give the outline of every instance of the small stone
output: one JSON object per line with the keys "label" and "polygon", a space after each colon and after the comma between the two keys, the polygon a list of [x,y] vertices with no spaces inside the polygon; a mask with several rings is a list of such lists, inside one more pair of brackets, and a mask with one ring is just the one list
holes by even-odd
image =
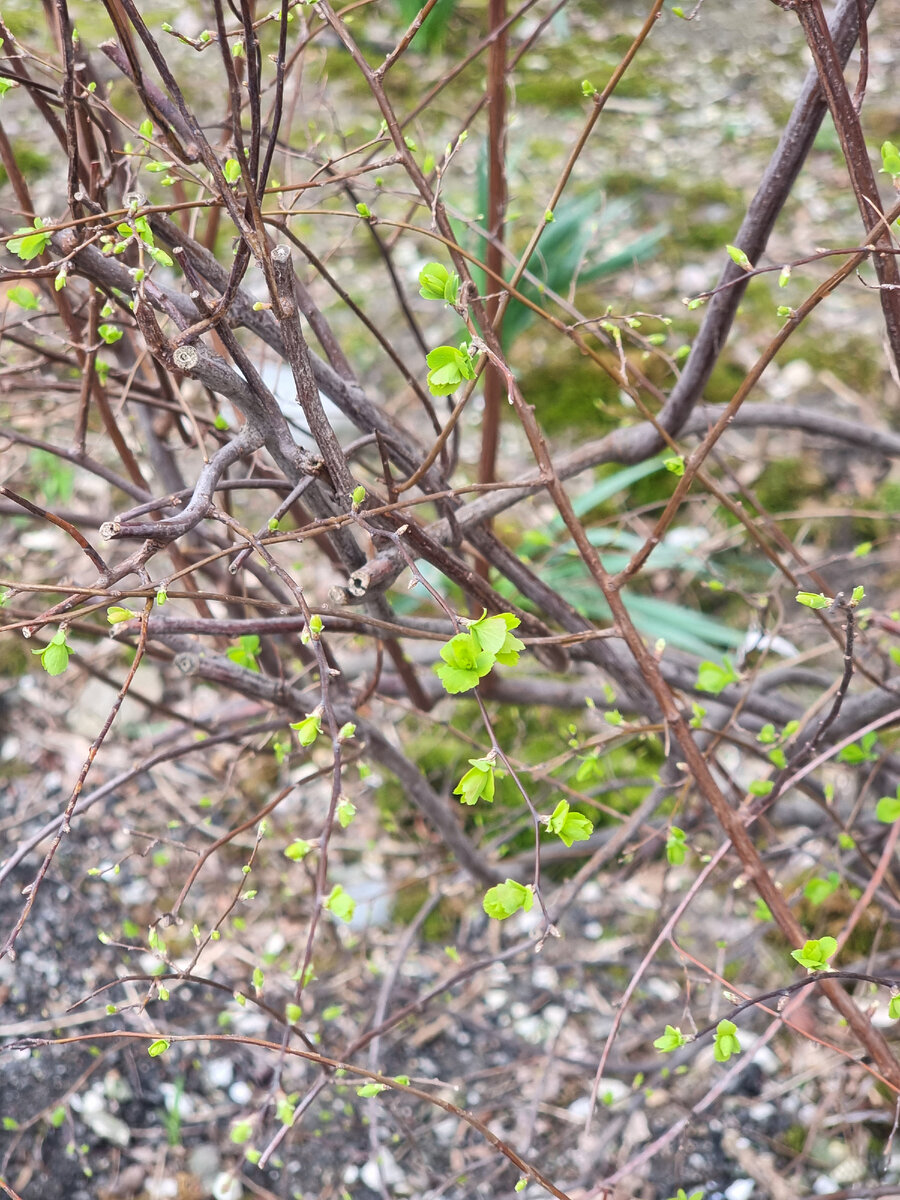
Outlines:
{"label": "small stone", "polygon": [[755,1189],[755,1183],[753,1179],[747,1178],[735,1180],[725,1191],[726,1200],[749,1200]]}
{"label": "small stone", "polygon": [[382,1183],[388,1188],[395,1187],[404,1180],[404,1174],[391,1153],[386,1147],[379,1151],[377,1158],[368,1160],[359,1171],[359,1178],[369,1189],[381,1193]]}
{"label": "small stone", "polygon": [[108,1142],[121,1148],[127,1147],[131,1139],[130,1129],[125,1122],[106,1110],[88,1113],[83,1111],[82,1117],[90,1129],[99,1137]]}
{"label": "small stone", "polygon": [[249,1102],[253,1094],[250,1086],[243,1080],[237,1080],[229,1087],[228,1092],[229,1097],[235,1104],[244,1105]]}
{"label": "small stone", "polygon": [[212,1195],[215,1200],[241,1200],[243,1189],[237,1178],[231,1172],[220,1172],[216,1177],[212,1186]]}

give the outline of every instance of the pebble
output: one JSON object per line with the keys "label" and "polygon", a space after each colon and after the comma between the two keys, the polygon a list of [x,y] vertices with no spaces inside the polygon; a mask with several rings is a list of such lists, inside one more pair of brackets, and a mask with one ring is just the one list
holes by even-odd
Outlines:
{"label": "pebble", "polygon": [[236,1177],[230,1172],[220,1172],[213,1181],[212,1194],[214,1200],[241,1200],[243,1193],[242,1186]]}
{"label": "pebble", "polygon": [[147,1200],[173,1200],[178,1196],[179,1186],[177,1178],[171,1177],[147,1179],[145,1186]]}
{"label": "pebble", "polygon": [[248,1103],[252,1096],[252,1088],[243,1080],[237,1080],[229,1087],[228,1092],[229,1097],[235,1104],[244,1105]]}
{"label": "pebble", "polygon": [[388,1188],[395,1188],[404,1181],[405,1176],[388,1148],[384,1148],[379,1151],[377,1158],[370,1159],[360,1168],[359,1177],[365,1186],[376,1192],[380,1193],[382,1189],[382,1182]]}
{"label": "pebble", "polygon": [[230,1059],[223,1057],[209,1059],[204,1065],[204,1072],[211,1087],[224,1090],[230,1087],[234,1079],[234,1064]]}
{"label": "pebble", "polygon": [[753,1194],[755,1189],[755,1180],[748,1178],[736,1179],[726,1190],[724,1194],[727,1200],[749,1200]]}
{"label": "pebble", "polygon": [[82,1111],[82,1117],[85,1123],[97,1136],[106,1141],[121,1148],[127,1147],[131,1139],[130,1129],[125,1122],[106,1110],[92,1112]]}

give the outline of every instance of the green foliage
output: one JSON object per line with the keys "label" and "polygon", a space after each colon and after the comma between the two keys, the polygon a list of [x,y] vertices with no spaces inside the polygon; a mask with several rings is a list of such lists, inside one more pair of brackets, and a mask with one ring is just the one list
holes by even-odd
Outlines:
{"label": "green foliage", "polygon": [[377,1082],[371,1082],[357,1087],[356,1091],[357,1095],[363,1098],[370,1098],[375,1096],[386,1090],[388,1085]]}
{"label": "green foliage", "polygon": [[169,1041],[161,1038],[153,1041],[148,1047],[148,1055],[152,1057],[157,1057],[165,1053],[168,1049],[170,1045]]}
{"label": "green foliage", "polygon": [[878,761],[879,755],[874,749],[877,739],[877,731],[870,731],[861,738],[859,742],[843,747],[836,757],[838,761],[847,763],[851,765]]}
{"label": "green foliage", "polygon": [[726,247],[727,252],[733,261],[739,266],[748,271],[753,270],[753,266],[745,252],[735,245],[727,244]]}
{"label": "green foliage", "polygon": [[313,848],[311,843],[303,839],[296,839],[286,847],[283,855],[292,861],[302,861],[309,853]]}
{"label": "green foliage", "polygon": [[111,625],[115,625],[122,622],[137,618],[139,614],[129,609],[119,606],[110,606],[107,610],[107,622]]}
{"label": "green foliage", "polygon": [[440,654],[444,661],[444,665],[437,665],[435,669],[448,693],[455,694],[467,691],[476,686],[481,678],[488,674],[493,667],[495,660],[494,656],[482,649],[473,632],[459,633],[441,648]]}
{"label": "green foliage", "polygon": [[900,174],[900,149],[892,142],[887,140],[882,143],[880,150],[883,165],[880,173],[885,173],[890,175],[895,180]]}
{"label": "green foliage", "polygon": [[249,1141],[253,1130],[252,1122],[248,1121],[240,1121],[233,1126],[230,1132],[230,1141],[237,1145],[242,1145]]}
{"label": "green foliage", "polygon": [[335,885],[325,903],[325,907],[342,922],[350,922],[353,918],[355,911],[355,900],[339,885]]}
{"label": "green foliage", "polygon": [[569,803],[565,800],[560,800],[553,812],[547,820],[547,827],[550,832],[557,835],[568,848],[575,842],[588,840],[593,832],[594,825],[588,818],[577,812],[571,810]]}
{"label": "green foliage", "polygon": [[45,647],[32,650],[32,654],[40,656],[42,668],[50,675],[54,676],[64,673],[68,665],[69,656],[74,652],[66,641],[66,632],[61,629],[56,632],[51,640]]}
{"label": "green foliage", "polygon": [[40,307],[38,299],[30,288],[20,285],[9,288],[6,293],[6,296],[9,301],[26,310],[37,311]]}
{"label": "green foliage", "polygon": [[828,961],[836,951],[838,942],[832,937],[826,936],[820,939],[807,940],[802,948],[793,950],[790,956],[810,972],[824,971],[829,969]]}
{"label": "green foliage", "polygon": [[434,667],[448,693],[457,694],[470,690],[498,664],[514,666],[525,645],[510,632],[521,623],[512,613],[503,613],[493,617],[483,617],[476,621],[468,622],[469,630],[456,635],[441,648],[440,654],[444,662]]}
{"label": "green foliage", "polygon": [[884,796],[879,799],[876,806],[876,819],[880,822],[887,824],[891,824],[900,818],[900,786],[898,786],[895,797]]}
{"label": "green foliage", "polygon": [[521,909],[527,913],[532,907],[534,900],[534,893],[531,887],[523,885],[511,879],[507,879],[504,883],[496,885],[488,890],[483,899],[483,908],[488,916],[500,920],[505,919]]}
{"label": "green foliage", "polygon": [[458,348],[446,345],[438,346],[427,354],[426,359],[429,370],[427,377],[427,383],[432,395],[439,396],[451,394],[465,380],[473,379],[475,375],[474,363],[470,355],[468,343],[462,342]]}
{"label": "green foliage", "polygon": [[741,1047],[737,1034],[737,1026],[729,1020],[721,1020],[717,1025],[714,1044],[714,1056],[716,1061],[721,1063],[728,1062],[733,1054],[740,1054]]}
{"label": "green foliage", "polygon": [[423,298],[430,300],[442,300],[452,305],[457,302],[459,286],[459,276],[439,263],[431,262],[424,267],[419,274],[420,294]]}
{"label": "green foliage", "polygon": [[700,691],[718,695],[730,684],[739,681],[740,677],[731,664],[730,660],[726,657],[723,666],[711,661],[704,661],[699,665],[697,679],[697,687]]}
{"label": "green foliage", "polygon": [[51,242],[51,234],[44,230],[44,225],[41,217],[35,217],[32,227],[22,227],[15,230],[15,236],[7,242],[7,249],[23,261],[31,261],[45,251]]}
{"label": "green foliage", "polygon": [[822,593],[816,594],[804,591],[799,591],[795,597],[795,601],[799,604],[815,610],[821,610],[829,608],[833,602],[832,598],[826,596]]}
{"label": "green foliage", "polygon": [[[687,1195],[684,1189],[679,1187],[675,1196],[669,1197],[666,1200],[703,1200],[704,1194],[704,1189],[698,1189]],[[673,8],[673,14],[684,17],[683,12],[679,9]]]}
{"label": "green foliage", "polygon": [[669,830],[666,843],[666,853],[669,864],[675,866],[683,864],[686,856],[686,833],[678,827],[672,826]]}
{"label": "green foliage", "polygon": [[259,673],[257,658],[260,648],[260,638],[256,635],[246,635],[239,637],[237,646],[230,647],[226,652],[227,658],[241,667]]}
{"label": "green foliage", "polygon": [[687,1043],[689,1039],[681,1032],[680,1028],[670,1025],[666,1025],[664,1034],[654,1040],[653,1045],[659,1051],[665,1053],[671,1053]]}
{"label": "green foliage", "polygon": [[494,801],[495,785],[494,760],[490,757],[481,758],[468,760],[470,764],[470,770],[465,773],[454,789],[454,794],[459,795],[461,804],[474,805],[480,798],[490,803]]}
{"label": "green foliage", "polygon": [[894,994],[889,1001],[888,1014],[892,1020],[900,1020],[900,994]]}
{"label": "green foliage", "polygon": [[827,878],[817,877],[809,880],[804,887],[803,895],[812,905],[817,906],[822,903],[840,887],[840,877],[837,871],[831,871]]}
{"label": "green foliage", "polygon": [[341,828],[347,829],[352,822],[357,812],[356,806],[349,799],[342,797],[339,801],[336,810],[336,816]]}
{"label": "green foliage", "polygon": [[303,747],[307,747],[313,744],[321,732],[321,715],[317,712],[313,712],[300,721],[290,724],[290,728],[297,732],[299,744]]}

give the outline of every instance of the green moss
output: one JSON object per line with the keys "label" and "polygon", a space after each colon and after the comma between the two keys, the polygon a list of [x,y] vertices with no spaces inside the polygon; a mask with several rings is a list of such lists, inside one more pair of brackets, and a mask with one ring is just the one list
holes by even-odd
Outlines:
{"label": "green moss", "polygon": [[813,460],[802,458],[783,458],[767,465],[754,486],[754,491],[768,511],[779,512],[799,507],[805,499],[812,496],[821,498],[825,484],[821,470]]}
{"label": "green moss", "polygon": [[782,1141],[784,1146],[790,1151],[792,1156],[802,1153],[805,1148],[808,1130],[804,1125],[795,1124],[786,1129],[782,1135]]}
{"label": "green moss", "polygon": [[619,388],[611,376],[587,359],[568,354],[563,362],[543,362],[525,370],[521,378],[523,394],[535,407],[537,416],[545,432],[552,436],[567,431],[599,437],[619,425],[622,413],[619,401]]}

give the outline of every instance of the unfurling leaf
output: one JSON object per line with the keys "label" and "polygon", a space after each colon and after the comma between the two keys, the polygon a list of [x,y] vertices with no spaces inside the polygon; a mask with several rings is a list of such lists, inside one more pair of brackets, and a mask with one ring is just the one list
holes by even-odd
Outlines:
{"label": "unfurling leaf", "polygon": [[521,909],[526,912],[530,910],[533,904],[534,896],[532,889],[508,878],[503,884],[499,884],[489,889],[484,898],[483,905],[484,910],[488,916],[500,920],[505,919]]}

